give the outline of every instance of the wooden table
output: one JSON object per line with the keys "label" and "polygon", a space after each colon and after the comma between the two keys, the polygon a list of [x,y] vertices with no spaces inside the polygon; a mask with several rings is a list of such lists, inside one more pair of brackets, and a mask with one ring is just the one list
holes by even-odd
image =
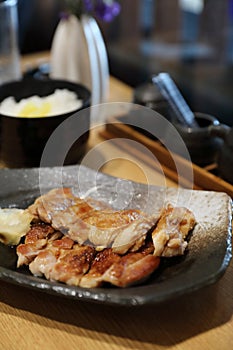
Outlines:
{"label": "wooden table", "polygon": [[[202,349],[207,350],[230,350],[233,346],[233,263],[231,263],[224,276],[215,284],[190,294],[154,307],[132,308],[114,307],[84,303],[80,301],[74,301],[37,292],[0,282],[0,349],[12,350],[16,348],[22,350],[31,349],[68,350],[113,349],[121,350],[138,349],[167,349],[192,350]],[[122,151],[119,159],[119,149],[113,144],[109,144],[114,159],[103,166],[103,171],[109,174],[143,182],[150,180],[151,183],[160,184],[165,182],[169,186],[177,186],[173,182],[163,178],[153,167],[130,156]],[[131,101],[131,88],[111,77],[110,84],[110,101]],[[96,127],[91,134],[89,145],[90,150],[103,142]],[[106,153],[102,152],[101,156],[106,157]]]}

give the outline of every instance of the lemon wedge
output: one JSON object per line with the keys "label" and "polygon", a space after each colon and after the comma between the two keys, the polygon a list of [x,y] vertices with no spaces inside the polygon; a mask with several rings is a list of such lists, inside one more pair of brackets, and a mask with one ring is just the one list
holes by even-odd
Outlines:
{"label": "lemon wedge", "polygon": [[30,224],[33,218],[33,217],[27,210],[12,208],[14,209],[0,209],[0,242],[1,242],[8,245],[17,245],[20,241],[21,237],[23,237],[28,232],[30,228]]}

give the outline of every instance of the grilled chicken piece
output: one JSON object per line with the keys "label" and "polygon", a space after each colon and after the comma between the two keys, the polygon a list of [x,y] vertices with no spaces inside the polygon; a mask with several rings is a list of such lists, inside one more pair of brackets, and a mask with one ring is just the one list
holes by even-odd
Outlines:
{"label": "grilled chicken piece", "polygon": [[175,208],[170,205],[163,209],[160,215],[150,216],[140,211],[131,209],[115,211],[99,203],[99,208],[94,208],[96,201],[88,202],[74,196],[70,189],[56,189],[37,199],[29,209],[36,219],[43,219],[46,223],[33,224],[30,231],[26,235],[24,244],[20,244],[17,248],[18,260],[18,266],[24,264],[29,265],[30,272],[37,276],[43,276],[50,281],[59,281],[64,283],[88,288],[97,287],[107,282],[120,287],[125,287],[142,281],[158,268],[160,261],[160,256],[168,257],[184,253],[187,243],[185,239],[189,231],[193,229],[195,222],[194,214],[186,208]]}
{"label": "grilled chicken piece", "polygon": [[80,281],[80,286],[82,287],[91,288],[100,286],[103,282],[103,275],[113,264],[117,262],[121,259],[120,255],[117,254],[113,252],[111,248],[107,249],[103,249],[105,250],[98,252],[93,261],[91,267],[87,274],[84,275]]}
{"label": "grilled chicken piece", "polygon": [[148,216],[141,212],[140,211],[138,217],[128,225],[118,231],[118,233],[112,245],[113,251],[120,254],[125,254],[130,248],[132,252],[133,251],[137,251],[144,243],[146,236],[148,232],[156,223],[159,217],[155,215],[153,216]]}
{"label": "grilled chicken piece", "polygon": [[[145,240],[146,234],[151,227],[157,222],[157,216],[148,216],[138,210],[134,210],[128,209],[129,210],[111,211],[96,211],[82,218],[82,226],[85,222],[89,241],[95,246],[97,250],[103,249],[108,247],[112,247],[115,253],[124,254],[140,239],[140,247]],[[70,232],[71,238],[76,240],[74,235]]]}
{"label": "grilled chicken piece", "polygon": [[35,202],[30,206],[29,206],[28,210],[34,217],[39,219],[46,223],[51,223],[53,215],[58,212],[62,211],[75,204],[75,199],[70,188],[57,188],[59,189],[54,189],[43,195],[37,198]]}
{"label": "grilled chicken piece", "polygon": [[[78,285],[81,278],[89,269],[95,254],[94,248],[87,246],[80,246],[76,244],[69,238],[65,237],[64,239],[60,240],[59,245],[54,242],[44,250],[40,252],[36,258],[30,263],[29,268],[32,273],[37,276],[41,276],[43,275],[49,280],[54,281],[58,281],[63,282],[69,285]],[[72,244],[63,244],[63,240],[68,240],[72,241]]]}
{"label": "grilled chicken piece", "polygon": [[121,287],[126,287],[131,285],[137,283],[141,282],[149,277],[158,267],[160,262],[160,258],[153,255],[147,255],[140,253],[128,253],[120,258],[120,260],[116,262],[103,274],[102,279],[103,281],[108,282],[116,286]]}
{"label": "grilled chicken piece", "polygon": [[113,252],[112,249],[106,249],[100,252],[95,256],[96,251],[93,247],[74,244],[71,249],[58,249],[51,245],[39,253],[37,257],[29,264],[30,271],[36,276],[45,276],[47,280],[64,282],[65,284],[91,288],[101,286],[104,282],[108,282],[116,286],[125,287],[145,280],[159,265],[160,259],[151,254],[147,255],[140,253],[131,253],[121,256]]}
{"label": "grilled chicken piece", "polygon": [[38,223],[33,225],[25,237],[25,244],[19,244],[16,251],[18,256],[17,267],[24,265],[28,265],[38,254],[41,250],[45,248],[48,242],[57,239],[63,235],[59,232],[56,232],[51,226],[43,223]]}
{"label": "grilled chicken piece", "polygon": [[[124,254],[134,245],[134,251],[140,248],[144,241],[147,233],[155,224],[158,219],[157,215],[150,216],[138,210],[123,210],[115,211],[96,201],[90,199],[90,204],[82,199],[75,197],[69,188],[52,190],[43,196],[39,197],[29,209],[30,212],[38,217],[42,220],[51,224],[53,228],[60,231],[81,245],[88,241],[91,244],[98,250],[104,249],[112,246],[115,253]],[[96,203],[101,210],[97,210],[92,207]]]}
{"label": "grilled chicken piece", "polygon": [[51,226],[43,223],[39,223],[32,225],[31,228],[27,234],[25,238],[25,244],[38,242],[37,241],[40,239],[47,238],[52,235],[55,231]]}
{"label": "grilled chicken piece", "polygon": [[77,244],[75,244],[72,250],[68,252],[63,252],[59,258],[53,269],[50,273],[49,280],[57,280],[65,283],[69,285],[79,285],[80,280],[84,274],[88,271],[90,267],[96,252],[94,248],[89,246],[80,246]]}
{"label": "grilled chicken piece", "polygon": [[49,279],[50,273],[54,267],[57,261],[57,255],[59,255],[59,250],[57,249],[49,249],[48,247],[38,252],[38,254],[35,258],[29,265],[29,269],[34,276],[40,277],[45,276],[46,279]]}
{"label": "grilled chicken piece", "polygon": [[[132,284],[148,277],[158,266],[159,262],[158,258],[154,259],[152,255],[154,250],[154,247],[152,241],[147,241],[140,250],[139,253],[135,253],[127,254],[122,257],[121,255],[114,253],[112,249],[110,248],[97,253],[92,263],[91,268],[88,273],[83,276],[80,282],[81,287],[91,288],[101,286],[105,280],[118,286],[124,287],[127,285]],[[137,259],[139,264],[131,266],[128,274],[126,270],[131,263],[136,262]],[[142,258],[150,254],[153,258],[148,258],[142,261]],[[135,267],[136,271],[132,272]],[[127,258],[128,255],[131,258]]]}
{"label": "grilled chicken piece", "polygon": [[185,208],[181,207],[173,207],[170,205],[163,210],[161,217],[158,222],[155,229],[152,233],[152,237],[154,246],[154,255],[157,256],[169,257],[183,254],[187,246],[187,241],[186,243],[185,238],[190,231],[194,228],[196,222],[193,213],[189,210]]}
{"label": "grilled chicken piece", "polygon": [[38,254],[33,261],[29,264],[29,268],[32,273],[36,276],[42,276],[44,275],[48,280],[51,272],[58,259],[60,255],[62,250],[70,251],[75,243],[69,238],[63,236],[62,239],[58,239],[53,241],[46,242],[49,243],[42,250],[38,252]]}
{"label": "grilled chicken piece", "polygon": [[46,279],[53,281],[59,281],[71,285],[78,285],[82,287],[91,288],[100,286],[105,282],[109,282],[117,286],[123,287],[137,282],[149,276],[158,266],[159,259],[153,256],[153,245],[151,241],[147,242],[141,247],[139,252],[135,253],[128,253],[123,256],[116,253],[110,248],[97,252],[93,247],[76,244],[72,239],[54,230],[49,224],[34,224],[26,236],[24,244],[20,244],[17,248],[18,260],[18,266],[24,264],[29,265],[29,269],[34,276],[45,276]]}
{"label": "grilled chicken piece", "polygon": [[17,251],[18,258],[17,263],[17,267],[19,267],[23,265],[28,265],[38,254],[42,249],[46,247],[47,243],[47,239],[41,239],[37,241],[37,242],[25,244],[21,244],[18,246],[16,251]]}
{"label": "grilled chicken piece", "polygon": [[33,204],[29,206],[28,210],[35,218],[39,219],[44,222],[51,224],[53,221],[53,225],[57,230],[59,227],[63,227],[63,223],[62,218],[60,215],[62,213],[66,213],[65,220],[69,219],[68,223],[69,222],[73,223],[74,217],[81,217],[91,211],[98,208],[102,210],[110,208],[106,204],[90,198],[84,200],[74,195],[71,188],[57,188],[51,190],[47,193],[37,198]]}

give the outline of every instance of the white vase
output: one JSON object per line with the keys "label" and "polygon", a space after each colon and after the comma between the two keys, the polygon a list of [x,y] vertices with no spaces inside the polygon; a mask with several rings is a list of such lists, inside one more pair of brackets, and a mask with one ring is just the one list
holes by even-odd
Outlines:
{"label": "white vase", "polygon": [[53,40],[51,50],[51,70],[50,74],[51,78],[63,79],[83,84],[90,89],[92,96],[92,105],[100,104],[106,101],[108,95],[109,83],[109,70],[107,53],[105,44],[99,27],[95,19],[86,15],[83,15],[80,21],[75,15],[71,15],[66,19],[61,19],[56,30]]}

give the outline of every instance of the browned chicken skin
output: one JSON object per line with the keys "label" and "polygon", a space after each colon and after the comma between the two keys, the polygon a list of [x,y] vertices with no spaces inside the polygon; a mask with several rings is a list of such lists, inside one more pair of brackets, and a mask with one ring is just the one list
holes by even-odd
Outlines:
{"label": "browned chicken skin", "polygon": [[193,214],[189,209],[179,207],[175,208],[169,205],[161,211],[160,215],[150,216],[138,210],[131,209],[115,211],[111,209],[104,204],[98,203],[98,210],[95,206],[95,200],[85,201],[74,196],[70,189],[55,189],[40,197],[28,209],[34,216],[37,222],[32,225],[30,230],[25,237],[24,243],[17,246],[18,266],[29,265],[30,272],[37,276],[43,276],[49,280],[62,282],[67,284],[90,288],[102,286],[106,282],[119,287],[126,287],[146,279],[158,268],[161,256],[168,257],[183,254],[187,244],[185,238],[195,225],[195,219]]}
{"label": "browned chicken skin", "polygon": [[[53,228],[62,232],[78,243],[83,244],[86,242],[94,246],[99,250],[110,247],[117,253],[122,254],[126,253],[130,248],[138,242],[137,249],[142,245],[149,229],[154,226],[158,219],[158,215],[147,215],[139,210],[131,209],[117,211],[109,208],[102,203],[102,210],[97,210],[86,201],[74,196],[70,189],[65,188],[63,189],[55,189],[50,191],[46,194],[38,198],[35,202],[28,210],[37,218],[45,222],[50,223]],[[95,201],[91,199],[90,203],[95,206]],[[101,207],[100,203],[96,201],[99,207]]]}
{"label": "browned chicken skin", "polygon": [[[90,288],[101,286],[105,281],[120,287],[126,287],[148,277],[159,265],[159,258],[152,255],[153,250],[151,244],[143,246],[140,252],[132,253],[128,253],[122,256],[114,252],[110,247],[98,252],[91,246],[80,245],[76,243],[70,238],[65,236],[53,238],[56,233],[55,231],[49,236],[44,237],[45,228],[41,225],[36,224],[24,238],[28,243],[21,244],[17,247],[18,261],[18,268],[22,265],[29,265],[29,268],[33,275],[38,276],[45,276],[47,280],[63,282],[67,284]],[[30,238],[36,232],[37,241],[29,242]]]}

